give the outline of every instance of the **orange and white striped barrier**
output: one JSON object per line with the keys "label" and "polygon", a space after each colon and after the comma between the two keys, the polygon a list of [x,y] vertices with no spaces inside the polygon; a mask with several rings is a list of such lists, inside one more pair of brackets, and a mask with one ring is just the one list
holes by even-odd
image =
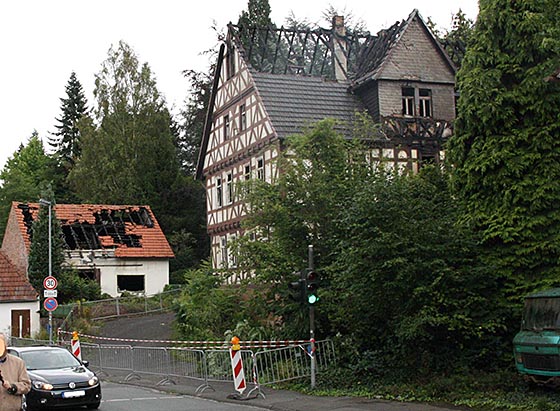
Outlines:
{"label": "orange and white striped barrier", "polygon": [[232,345],[230,349],[230,354],[232,366],[234,382],[234,386],[235,390],[242,394],[246,387],[244,372],[240,350],[241,348],[239,344],[240,341],[238,337],[234,336],[231,341]]}
{"label": "orange and white striped barrier", "polygon": [[77,330],[72,333],[71,348],[72,354],[81,361],[82,360],[81,355],[81,351],[79,339]]}

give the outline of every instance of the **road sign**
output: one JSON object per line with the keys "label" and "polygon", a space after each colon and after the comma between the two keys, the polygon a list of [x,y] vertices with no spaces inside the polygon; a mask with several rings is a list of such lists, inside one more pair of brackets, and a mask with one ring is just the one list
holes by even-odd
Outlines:
{"label": "road sign", "polygon": [[44,280],[43,282],[44,288],[48,290],[52,290],[56,289],[58,284],[56,278],[52,276],[47,276]]}
{"label": "road sign", "polygon": [[55,310],[58,306],[58,303],[56,299],[57,298],[49,297],[45,299],[44,303],[44,307],[47,311],[51,312]]}
{"label": "road sign", "polygon": [[57,290],[44,290],[44,296],[45,298],[49,297],[53,297],[56,298],[57,296]]}

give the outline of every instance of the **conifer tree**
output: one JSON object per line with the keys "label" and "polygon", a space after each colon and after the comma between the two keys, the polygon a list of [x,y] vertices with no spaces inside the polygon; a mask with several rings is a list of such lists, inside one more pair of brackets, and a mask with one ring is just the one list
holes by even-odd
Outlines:
{"label": "conifer tree", "polygon": [[510,296],[519,296],[532,289],[560,283],[560,165],[558,154],[560,150],[560,84],[543,80],[558,68],[560,61],[560,20],[557,3],[551,0],[510,1],[506,0],[480,0],[480,11],[470,44],[458,74],[459,102],[455,136],[450,143],[449,157],[454,168],[454,186],[468,208],[468,218],[481,233],[484,242],[493,257],[489,262],[508,280]]}
{"label": "conifer tree", "polygon": [[81,152],[80,130],[78,124],[81,119],[88,114],[87,101],[81,84],[77,78],[75,72],[72,72],[66,88],[66,98],[61,98],[61,109],[62,113],[61,117],[56,119],[59,124],[55,126],[58,131],[53,133],[54,137],[49,139],[49,143],[54,150],[65,170],[71,169],[74,165]]}

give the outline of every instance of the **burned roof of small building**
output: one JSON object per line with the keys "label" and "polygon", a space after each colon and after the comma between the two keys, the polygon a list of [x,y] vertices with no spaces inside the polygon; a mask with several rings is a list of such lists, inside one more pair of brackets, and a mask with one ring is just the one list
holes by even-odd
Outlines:
{"label": "burned roof of small building", "polygon": [[0,302],[21,301],[35,301],[38,297],[37,293],[26,277],[25,273],[18,270],[14,264],[10,260],[3,251],[0,251]]}
{"label": "burned roof of small building", "polygon": [[[146,205],[104,205],[82,204],[55,204],[53,211],[60,224],[68,250],[113,250],[115,257],[126,258],[171,258],[175,256],[150,207]],[[28,252],[32,239],[32,225],[38,216],[40,204],[35,203],[14,203],[12,208],[17,214],[18,225],[23,236]]]}
{"label": "burned roof of small building", "polygon": [[258,92],[264,103],[277,135],[281,138],[297,133],[316,122],[320,121],[327,117],[337,120],[335,128],[344,135],[351,137],[351,127],[357,112],[365,110],[361,102],[355,95],[348,93],[349,82],[335,82],[318,77],[282,75],[254,72],[253,76]]}

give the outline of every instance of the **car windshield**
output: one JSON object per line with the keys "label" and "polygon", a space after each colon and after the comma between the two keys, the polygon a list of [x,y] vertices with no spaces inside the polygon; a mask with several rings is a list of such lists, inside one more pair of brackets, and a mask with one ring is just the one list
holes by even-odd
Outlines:
{"label": "car windshield", "polygon": [[23,352],[20,353],[21,358],[25,361],[26,366],[28,370],[33,370],[54,369],[74,367],[81,365],[80,363],[70,352],[63,349],[46,349],[44,350],[38,350]]}
{"label": "car windshield", "polygon": [[556,298],[529,298],[525,300],[525,305],[523,317],[523,330],[549,330],[560,329],[560,298]]}

